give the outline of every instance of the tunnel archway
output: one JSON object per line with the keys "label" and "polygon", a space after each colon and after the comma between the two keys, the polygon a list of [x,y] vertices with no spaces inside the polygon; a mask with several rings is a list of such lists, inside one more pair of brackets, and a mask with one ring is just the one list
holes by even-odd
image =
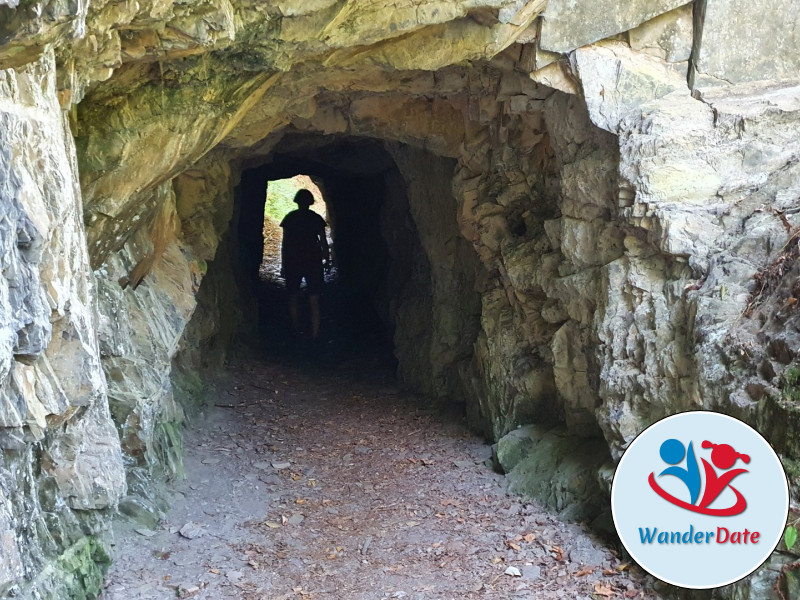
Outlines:
{"label": "tunnel archway", "polygon": [[[259,220],[263,218],[265,192],[268,180],[288,178],[301,173],[314,177],[324,190],[335,255],[336,277],[329,280],[323,304],[323,338],[329,346],[330,353],[340,357],[355,353],[379,358],[379,362],[397,369],[400,380],[413,389],[430,390],[435,376],[422,359],[435,341],[431,338],[434,317],[432,313],[433,279],[430,262],[422,243],[412,210],[408,183],[384,142],[366,138],[295,133],[286,135],[268,156],[245,160],[236,194],[236,215],[233,222],[239,287],[247,292],[242,294],[243,332],[253,331],[252,323],[257,322],[258,344],[272,352],[284,350],[288,332],[284,292],[278,285],[254,277],[259,248],[264,246]],[[428,177],[436,182],[415,199],[417,204],[427,203],[450,224],[444,233],[458,237],[454,201],[450,188],[455,162],[397,144],[392,150],[396,153],[418,152],[425,163],[437,166]],[[462,340],[466,360],[478,329],[476,303],[473,299],[470,335]],[[475,297],[473,281],[465,277],[462,290],[450,290],[460,297]],[[453,243],[445,236],[438,243]]]}

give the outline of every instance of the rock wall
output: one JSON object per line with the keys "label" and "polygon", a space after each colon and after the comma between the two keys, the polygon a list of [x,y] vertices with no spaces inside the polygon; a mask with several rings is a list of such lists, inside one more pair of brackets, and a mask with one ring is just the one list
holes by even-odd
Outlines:
{"label": "rock wall", "polygon": [[[131,3],[0,0],[0,257],[0,595],[74,597],[95,596],[108,556],[103,534],[117,506],[131,515],[157,512],[152,481],[180,470],[180,425],[201,391],[197,365],[219,364],[235,317],[229,263],[236,242],[226,238],[240,170],[264,160],[292,133],[329,138],[370,138],[384,144],[407,197],[384,214],[381,229],[391,257],[385,304],[393,321],[400,380],[416,390],[465,401],[472,425],[493,440],[535,423],[511,439],[549,440],[525,458],[515,455],[513,471],[541,478],[546,447],[565,457],[563,473],[580,473],[581,483],[553,496],[522,482],[517,489],[594,514],[581,497],[603,488],[615,461],[635,434],[661,416],[692,408],[720,409],[757,425],[783,455],[797,486],[800,445],[796,443],[798,330],[796,277],[800,122],[795,5],[777,0],[768,6],[715,0],[639,2],[473,0],[416,2],[412,5],[326,0],[262,3],[222,0],[186,4],[160,0]],[[758,597],[767,586],[747,583],[718,597]],[[593,438],[591,465],[572,450],[574,438]]]}
{"label": "rock wall", "polygon": [[[202,399],[198,372],[204,367],[201,350],[221,332],[225,321],[219,317],[219,286],[213,284],[223,269],[213,263],[222,235],[226,231],[232,214],[233,181],[228,164],[203,162],[156,189],[150,201],[141,206],[144,223],[119,251],[110,256],[94,274],[99,306],[98,334],[103,368],[108,382],[108,404],[119,431],[122,450],[128,459],[127,472],[131,494],[123,500],[122,511],[147,520],[148,513],[157,515],[159,508],[153,480],[182,473],[181,429],[186,412],[201,407]],[[210,267],[217,273],[200,296],[199,289]],[[176,386],[183,394],[181,404],[175,394]],[[151,206],[158,210],[146,221]],[[176,359],[180,362],[180,369],[173,369]]]}
{"label": "rock wall", "polygon": [[[462,376],[467,370],[479,327],[480,301],[475,286],[480,266],[473,250],[459,234],[456,218],[456,203],[451,187],[455,161],[433,156],[428,152],[411,147],[392,144],[389,149],[406,184],[409,210],[428,266],[427,281],[407,284],[408,289],[417,291],[417,298],[408,303],[397,302],[395,324],[395,351],[398,361],[398,378],[400,383],[432,396],[460,398],[464,395]],[[406,252],[405,246],[396,246],[398,252]],[[391,222],[385,229],[392,230],[397,226]],[[420,333],[424,339],[421,344]]]}
{"label": "rock wall", "polygon": [[93,283],[88,265],[75,151],[69,127],[57,99],[54,55],[48,52],[22,68],[0,72],[0,179],[2,223],[0,230],[3,272],[0,282],[0,496],[0,594],[26,595],[32,588],[55,597],[83,597],[84,593],[97,593],[102,583],[101,565],[108,563],[108,549],[102,539],[108,524],[102,516],[113,512],[126,487],[119,439],[108,410],[106,381],[101,365]]}

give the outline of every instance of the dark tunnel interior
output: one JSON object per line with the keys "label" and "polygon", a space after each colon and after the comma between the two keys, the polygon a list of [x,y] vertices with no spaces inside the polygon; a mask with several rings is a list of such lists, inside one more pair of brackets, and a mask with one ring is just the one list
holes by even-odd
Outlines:
{"label": "dark tunnel interior", "polygon": [[[285,137],[267,159],[245,165],[236,194],[234,267],[242,292],[242,334],[248,343],[273,358],[302,358],[308,347],[302,340],[292,340],[286,293],[282,280],[271,280],[258,276],[264,245],[263,224],[268,182],[301,174],[310,176],[319,186],[325,198],[330,233],[333,240],[334,276],[327,276],[321,300],[322,323],[319,350],[324,358],[341,360],[350,357],[367,357],[384,367],[394,368],[393,344],[394,328],[393,306],[397,297],[409,283],[422,253],[415,226],[409,210],[404,181],[393,159],[381,143],[369,139],[292,135]],[[302,292],[300,304],[304,320],[308,319],[308,295]]]}

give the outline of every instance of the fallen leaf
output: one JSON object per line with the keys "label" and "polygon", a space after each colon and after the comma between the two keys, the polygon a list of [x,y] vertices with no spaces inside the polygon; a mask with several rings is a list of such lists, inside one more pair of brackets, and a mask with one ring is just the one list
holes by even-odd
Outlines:
{"label": "fallen leaf", "polygon": [[554,555],[557,561],[562,561],[563,559],[563,549],[559,546],[551,546],[550,550]]}
{"label": "fallen leaf", "polygon": [[613,590],[609,587],[602,584],[599,582],[594,585],[594,592],[595,594],[607,597],[612,597],[614,594]]}
{"label": "fallen leaf", "polygon": [[576,577],[582,577],[590,574],[594,572],[594,568],[592,567],[586,567],[577,571],[575,574]]}
{"label": "fallen leaf", "polygon": [[529,533],[523,536],[524,541],[529,542],[531,542],[535,540],[535,536],[533,533]]}
{"label": "fallen leaf", "polygon": [[273,521],[265,521],[264,523],[268,528],[272,529],[276,529],[281,527],[281,524],[278,523]]}
{"label": "fallen leaf", "polygon": [[521,550],[521,546],[513,542],[506,540],[505,543],[506,546],[516,551],[520,551]]}

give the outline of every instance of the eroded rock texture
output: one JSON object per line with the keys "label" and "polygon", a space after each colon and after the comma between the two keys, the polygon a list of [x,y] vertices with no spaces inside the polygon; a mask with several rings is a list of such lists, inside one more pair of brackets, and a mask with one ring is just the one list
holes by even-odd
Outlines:
{"label": "eroded rock texture", "polygon": [[[515,475],[513,486],[572,516],[592,516],[614,462],[637,433],[661,416],[696,407],[729,412],[759,427],[784,456],[793,478],[800,471],[797,423],[797,229],[799,216],[800,89],[794,3],[628,2],[473,0],[388,3],[358,0],[70,2],[0,2],[0,258],[0,594],[64,598],[96,595],[107,556],[103,533],[115,508],[143,519],[157,511],[153,480],[180,472],[180,423],[202,401],[199,373],[220,362],[237,318],[253,321],[253,302],[240,272],[249,210],[237,186],[244,169],[306,163],[330,183],[331,205],[345,231],[344,182],[358,180],[375,194],[374,234],[384,242],[385,261],[365,285],[394,340],[400,383],[423,393],[464,402],[474,427],[499,444],[499,461]],[[769,570],[717,597],[763,597]],[[553,487],[536,485],[549,472]]]}

